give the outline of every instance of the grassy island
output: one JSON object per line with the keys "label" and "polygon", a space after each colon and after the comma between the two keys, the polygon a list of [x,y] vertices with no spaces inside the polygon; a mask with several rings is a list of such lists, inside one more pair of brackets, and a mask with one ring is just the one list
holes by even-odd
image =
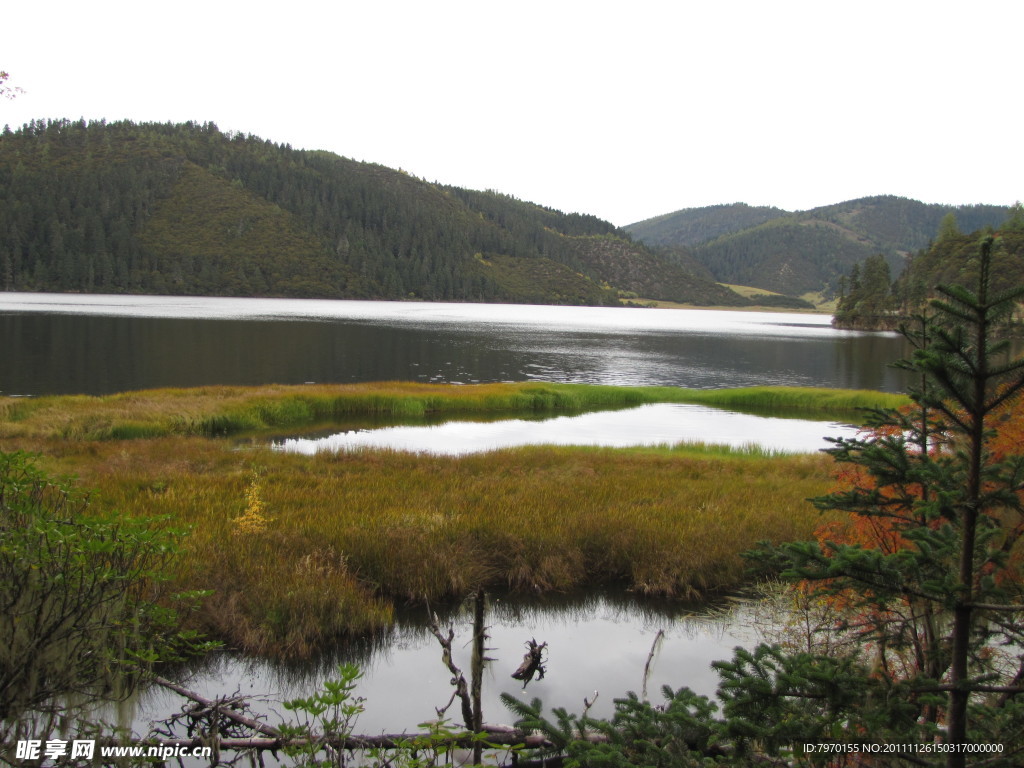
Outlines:
{"label": "grassy island", "polygon": [[599,583],[623,585],[641,594],[695,597],[738,585],[745,578],[741,552],[762,541],[806,540],[822,519],[806,500],[832,488],[832,463],[826,455],[782,455],[699,446],[620,449],[535,446],[460,457],[430,456],[375,449],[304,457],[270,450],[266,433],[371,417],[402,418],[446,414],[456,417],[571,412],[662,402],[699,403],[747,411],[847,417],[857,407],[900,405],[902,398],[881,393],[791,388],[700,390],[537,384],[440,385],[383,383],[379,384],[231,387],[140,391],[101,397],[65,396],[0,400],[0,451],[36,451],[49,472],[76,476],[83,487],[93,489],[93,508],[189,528],[172,577],[181,590],[212,590],[195,621],[209,633],[252,652],[303,656],[339,636],[388,627],[396,602],[453,599],[478,585],[537,593]]}

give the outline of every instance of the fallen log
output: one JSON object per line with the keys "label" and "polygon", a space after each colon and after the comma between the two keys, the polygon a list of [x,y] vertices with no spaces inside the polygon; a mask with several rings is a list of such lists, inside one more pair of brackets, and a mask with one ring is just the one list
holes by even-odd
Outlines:
{"label": "fallen log", "polygon": [[[492,730],[486,726],[479,736],[468,732],[445,735],[427,732],[371,735],[351,735],[337,738],[324,736],[277,738],[258,736],[243,738],[222,737],[215,741],[220,750],[278,750],[290,747],[301,748],[311,746],[329,747],[339,750],[394,749],[405,748],[429,744],[443,744],[456,747],[471,747],[481,739],[489,745],[510,747],[519,746],[532,749],[553,747],[552,743],[543,735],[533,733],[529,734],[517,729],[499,728]],[[133,745],[185,749],[212,745],[210,738],[194,737],[190,738],[147,738],[132,742]],[[588,735],[589,740],[601,742],[606,740],[603,734]],[[120,744],[115,740],[103,740],[103,744]]]}
{"label": "fallen log", "polygon": [[[486,748],[498,747],[553,750],[556,745],[541,733],[525,731],[510,725],[485,725],[477,732],[444,733],[428,732],[369,735],[326,736],[316,735],[285,737],[272,726],[241,714],[225,707],[225,700],[211,700],[170,681],[156,676],[154,682],[179,694],[199,705],[209,714],[216,714],[255,731],[259,734],[248,737],[207,735],[178,738],[169,735],[164,737],[147,737],[133,742],[132,746],[161,749],[182,750],[211,747],[216,760],[221,752],[272,751],[314,747],[317,751],[328,748],[338,751],[420,749],[430,746],[445,746],[474,749],[482,745]],[[513,752],[511,765],[526,768],[561,765],[565,757],[554,755],[533,761],[519,762]],[[594,743],[608,742],[606,733],[581,732],[576,738]],[[707,756],[719,756],[728,753],[719,747],[712,747],[705,750]],[[118,739],[99,739],[104,746],[126,746]],[[528,647],[535,649],[538,659],[546,643],[531,642]],[[782,763],[768,760],[762,764],[776,766]],[[587,710],[594,702],[585,700]]]}
{"label": "fallen log", "polygon": [[241,714],[223,706],[221,702],[208,699],[173,682],[158,676],[153,676],[152,681],[156,684],[175,692],[209,710],[218,712],[217,714],[270,738],[280,738],[280,732],[268,724]]}

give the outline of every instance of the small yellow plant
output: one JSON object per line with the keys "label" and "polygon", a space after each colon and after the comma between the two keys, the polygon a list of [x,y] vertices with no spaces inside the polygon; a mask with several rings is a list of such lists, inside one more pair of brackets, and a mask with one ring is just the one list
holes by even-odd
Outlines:
{"label": "small yellow plant", "polygon": [[231,519],[234,526],[233,533],[237,535],[259,534],[265,532],[272,519],[265,514],[266,504],[263,500],[261,494],[262,484],[261,479],[257,471],[253,469],[251,478],[245,492],[246,506],[244,512],[241,516]]}

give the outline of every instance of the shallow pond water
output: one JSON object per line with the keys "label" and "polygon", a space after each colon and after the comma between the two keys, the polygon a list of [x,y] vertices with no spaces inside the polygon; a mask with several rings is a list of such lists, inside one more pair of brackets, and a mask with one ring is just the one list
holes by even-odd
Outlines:
{"label": "shallow pond water", "polygon": [[699,442],[742,448],[757,446],[768,451],[804,453],[829,447],[824,438],[853,437],[856,427],[835,422],[760,416],[689,404],[648,404],[639,407],[538,420],[516,419],[483,422],[473,421],[453,421],[427,426],[393,426],[367,429],[355,428],[317,436],[279,438],[273,442],[274,448],[285,452],[312,454],[323,451],[341,451],[365,448],[380,448],[436,454],[456,455],[538,444],[621,447]]}
{"label": "shallow pond water", "polygon": [[[558,706],[581,713],[584,699],[598,698],[591,715],[609,716],[615,699],[632,690],[640,694],[644,685],[644,670],[659,630],[665,633],[653,657],[647,688],[651,702],[661,702],[661,686],[686,687],[713,697],[719,680],[710,662],[731,657],[733,646],[752,644],[757,637],[743,602],[728,610],[709,611],[706,606],[688,606],[677,601],[640,600],[626,593],[600,593],[527,600],[491,599],[486,620],[491,661],[484,673],[484,716],[487,723],[512,723],[515,718],[500,701],[502,691],[522,699],[542,698],[546,711]],[[443,706],[451,696],[450,673],[441,662],[441,648],[424,623],[426,608],[410,611],[387,636],[349,645],[308,663],[288,664],[215,653],[206,663],[179,678],[183,685],[208,697],[238,693],[254,697],[256,711],[267,716],[271,725],[292,717],[279,703],[292,697],[307,696],[336,674],[336,664],[342,660],[358,664],[364,673],[355,693],[367,700],[355,732],[370,734],[416,731],[419,724],[437,718],[435,707]],[[523,659],[526,641],[548,642],[547,675],[525,687],[510,676]],[[452,626],[456,631],[453,649],[456,664],[469,676],[470,662],[471,614],[465,609],[442,618],[442,627]],[[143,694],[136,715],[137,730],[149,720],[176,711],[184,700],[160,688]],[[460,721],[457,703],[447,713],[451,720]]]}

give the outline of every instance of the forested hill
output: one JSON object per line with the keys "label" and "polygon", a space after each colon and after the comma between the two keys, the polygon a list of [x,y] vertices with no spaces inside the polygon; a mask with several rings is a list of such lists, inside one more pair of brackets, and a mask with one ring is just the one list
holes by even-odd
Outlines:
{"label": "forested hill", "polygon": [[213,124],[135,124],[130,122],[36,121],[14,132],[6,128],[0,139],[0,290],[490,301],[579,304],[616,304],[621,294],[696,304],[742,305],[749,302],[677,260],[660,256],[609,223],[587,215],[563,213],[503,195],[441,186],[391,169],[319,151],[300,151],[249,135],[223,133]]}
{"label": "forested hill", "polygon": [[970,233],[963,233],[948,220],[931,245],[911,256],[904,271],[894,281],[882,256],[876,255],[855,266],[847,280],[835,313],[835,326],[843,328],[866,329],[892,329],[925,312],[930,300],[941,297],[935,286],[961,286],[974,290],[978,282],[981,244],[984,238],[992,235],[990,286],[994,294],[1024,286],[1024,207],[1017,205],[1012,209],[1011,216],[994,232],[988,228]]}
{"label": "forested hill", "polygon": [[772,207],[755,207],[742,203],[728,204],[681,210],[629,225],[625,227],[634,237],[650,245],[667,247],[678,246],[692,247],[724,235],[757,226],[773,219],[789,215],[787,211]]}
{"label": "forested hill", "polygon": [[1008,207],[985,205],[949,206],[933,205],[893,196],[863,198],[801,212],[788,212],[773,208],[755,208],[741,204],[684,210],[627,226],[626,231],[649,245],[685,247],[720,282],[754,286],[791,295],[837,291],[840,279],[856,264],[877,253],[885,256],[894,274],[901,270],[908,255],[928,246],[946,215],[952,212],[961,231],[972,231],[1001,224],[1008,216]]}

